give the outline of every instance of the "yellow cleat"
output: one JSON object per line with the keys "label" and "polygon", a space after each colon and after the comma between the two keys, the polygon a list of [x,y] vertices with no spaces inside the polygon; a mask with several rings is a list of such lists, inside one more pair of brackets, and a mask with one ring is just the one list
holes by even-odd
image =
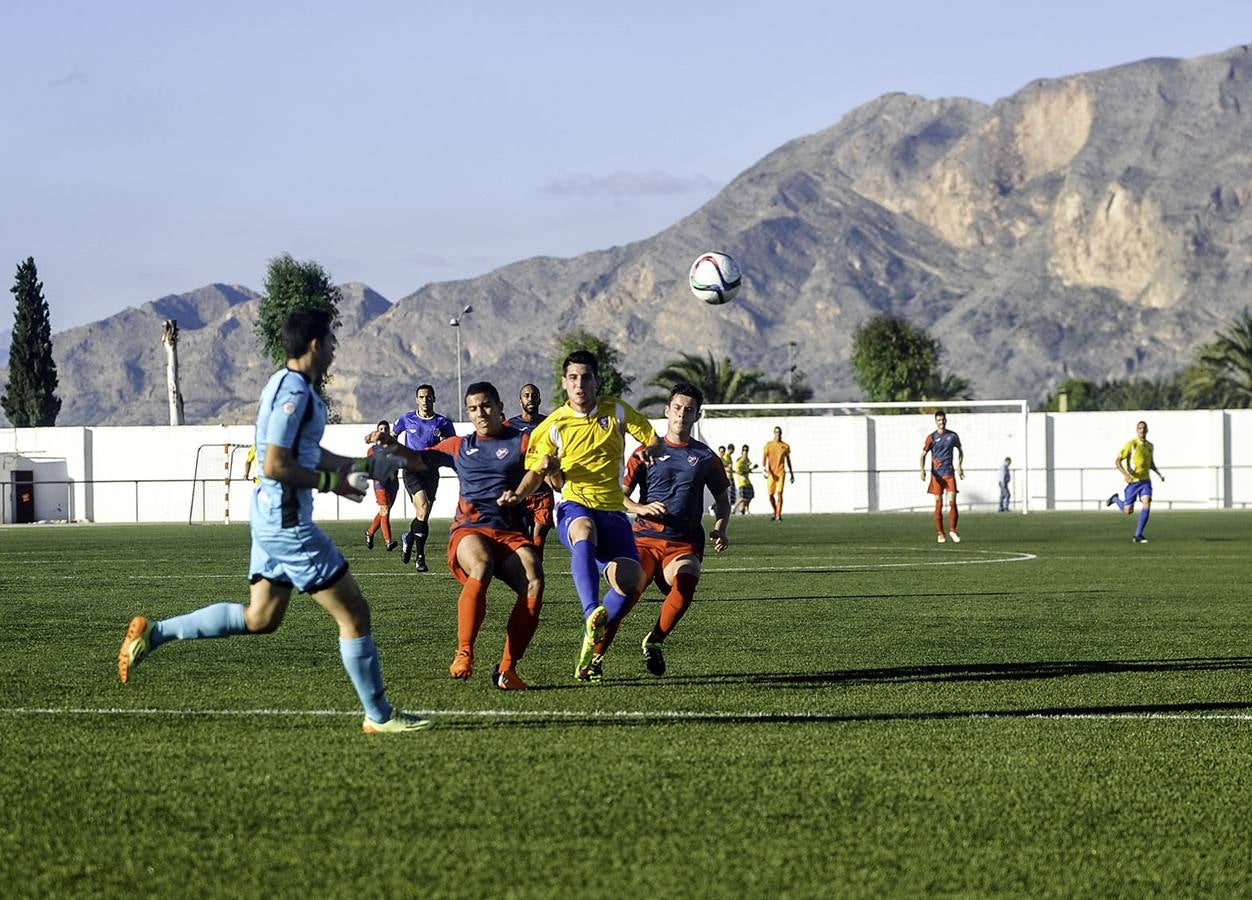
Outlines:
{"label": "yellow cleat", "polygon": [[122,683],[128,683],[131,675],[150,651],[150,636],[156,622],[150,622],[143,616],[135,616],[130,622],[118,652],[117,663],[118,674]]}
{"label": "yellow cleat", "polygon": [[602,605],[596,608],[586,619],[582,643],[575,668],[575,679],[581,681],[593,680],[590,673],[596,646],[603,643],[607,627],[607,609]]}
{"label": "yellow cleat", "polygon": [[394,710],[390,719],[382,723],[375,722],[367,717],[363,721],[362,731],[367,734],[393,734],[422,731],[430,729],[433,724],[431,720],[421,718],[413,714]]}

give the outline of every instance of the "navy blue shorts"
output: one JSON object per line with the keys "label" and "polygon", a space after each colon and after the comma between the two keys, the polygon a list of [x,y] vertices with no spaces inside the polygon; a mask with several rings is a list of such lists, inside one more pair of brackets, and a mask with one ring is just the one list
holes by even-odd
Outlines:
{"label": "navy blue shorts", "polygon": [[568,530],[571,523],[580,518],[590,518],[594,524],[597,536],[595,557],[599,568],[602,572],[609,562],[620,559],[627,559],[638,562],[639,558],[631,523],[625,512],[593,510],[574,501],[563,501],[557,505],[556,527],[561,543],[572,552]]}
{"label": "navy blue shorts", "polygon": [[1152,497],[1152,484],[1149,478],[1147,480],[1132,482],[1126,486],[1124,494],[1124,502],[1127,506],[1131,505],[1139,498],[1146,498],[1150,500]]}

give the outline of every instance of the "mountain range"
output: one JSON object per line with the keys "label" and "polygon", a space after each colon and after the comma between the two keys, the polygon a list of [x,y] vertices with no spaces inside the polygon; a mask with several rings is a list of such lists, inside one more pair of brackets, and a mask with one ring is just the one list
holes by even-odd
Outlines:
{"label": "mountain range", "polygon": [[[878,312],[903,316],[941,341],[944,369],[970,380],[978,397],[1042,399],[1066,378],[1103,379],[1171,374],[1247,305],[1252,269],[1252,52],[1244,46],[1196,59],[1151,59],[1090,73],[1035,81],[996,103],[890,94],[858,107],[828,129],[787,142],[737,177],[700,209],[651,238],[567,258],[532,257],[474,279],[430,284],[392,304],[363,284],[345,284],[339,352],[330,391],[345,420],[369,421],[409,409],[417,383],[435,383],[443,410],[455,409],[457,333],[448,320],[472,303],[460,326],[464,382],[487,378],[510,400],[527,380],[549,391],[558,334],[576,329],[591,330],[616,348],[639,396],[650,376],[683,352],[729,357],[735,365],[782,378],[793,341],[796,363],[820,400],[859,400],[849,360],[854,329]],[[60,424],[134,424],[167,422],[161,320],[179,321],[182,386],[189,423],[248,421],[270,367],[260,361],[253,332],[259,295],[244,286],[219,284],[164,298],[54,336],[63,404]],[[730,252],[744,269],[744,288],[733,302],[716,308],[695,300],[686,284],[690,261],[710,248]]]}

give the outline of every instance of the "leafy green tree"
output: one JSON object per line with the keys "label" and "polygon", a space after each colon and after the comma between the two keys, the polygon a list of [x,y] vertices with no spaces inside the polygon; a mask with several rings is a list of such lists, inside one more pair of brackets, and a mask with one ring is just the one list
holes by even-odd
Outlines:
{"label": "leafy green tree", "polygon": [[7,417],[14,427],[35,427],[54,426],[61,407],[61,400],[56,395],[59,379],[53,353],[49,311],[33,256],[18,265],[14,286],[10,290],[16,302],[8,369],[8,384],[0,402]]}
{"label": "leafy green tree", "polygon": [[778,401],[786,402],[786,386],[777,382],[766,380],[763,372],[756,369],[737,369],[728,358],[716,359],[709,351],[706,356],[682,353],[679,359],[671,361],[648,381],[647,386],[660,389],[640,401],[639,408],[662,407],[668,402],[670,388],[677,382],[691,383],[702,391],[706,403],[744,403]]}
{"label": "leafy green tree", "polygon": [[1067,411],[1108,411],[1150,409],[1168,409],[1185,408],[1183,397],[1183,383],[1180,374],[1157,379],[1141,378],[1115,379],[1099,383],[1070,378],[1046,399],[1044,406],[1047,411],[1059,411],[1061,392],[1067,394]]}
{"label": "leafy green tree", "polygon": [[562,363],[569,354],[579,350],[590,351],[597,361],[599,374],[600,393],[604,395],[622,397],[629,389],[635,378],[626,376],[618,369],[621,354],[603,339],[585,330],[578,330],[560,336],[554,367],[554,397],[563,397],[562,376],[563,376]]}
{"label": "leafy green tree", "polygon": [[1246,307],[1228,329],[1219,333],[1215,341],[1197,349],[1193,366],[1184,372],[1184,396],[1192,405],[1213,408],[1246,408],[1252,405],[1252,317]]}
{"label": "leafy green tree", "polygon": [[917,328],[902,318],[884,314],[870,319],[854,332],[852,359],[854,378],[869,402],[900,402],[914,400],[957,399],[970,393],[970,385],[964,379],[940,372],[939,361],[942,350],[940,343],[923,329]]}
{"label": "leafy green tree", "polygon": [[[309,307],[327,309],[332,315],[335,328],[340,324],[339,307],[342,297],[340,290],[333,283],[329,274],[315,261],[297,261],[287,252],[269,261],[264,287],[266,295],[260,302],[255,330],[262,350],[277,367],[286,363],[286,353],[281,346],[281,326],[288,313],[295,308]],[[327,395],[326,389],[332,377],[328,375],[316,387],[323,400],[327,403],[329,420],[336,423],[339,419]]]}

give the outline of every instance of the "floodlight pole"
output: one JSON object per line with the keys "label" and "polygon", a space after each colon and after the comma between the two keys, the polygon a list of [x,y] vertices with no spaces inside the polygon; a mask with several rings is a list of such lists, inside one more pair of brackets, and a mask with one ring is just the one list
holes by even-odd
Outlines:
{"label": "floodlight pole", "polygon": [[449,325],[455,329],[456,341],[457,408],[460,408],[464,401],[462,385],[462,369],[461,324],[463,319],[472,312],[472,305],[467,304],[457,316],[452,317],[449,321]]}

